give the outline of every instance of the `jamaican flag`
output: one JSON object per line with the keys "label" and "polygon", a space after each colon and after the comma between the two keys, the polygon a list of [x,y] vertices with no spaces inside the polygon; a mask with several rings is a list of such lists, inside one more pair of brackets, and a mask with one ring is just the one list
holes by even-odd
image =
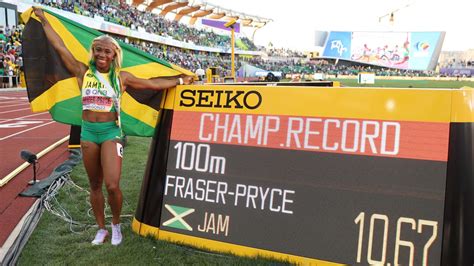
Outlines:
{"label": "jamaican flag", "polygon": [[[47,39],[40,22],[30,8],[22,14],[22,19],[26,24],[23,34],[23,47],[24,69],[29,101],[33,112],[49,111],[54,120],[63,123],[74,125],[81,125],[82,104],[81,99],[81,92],[75,77],[69,73],[59,56]],[[128,87],[121,97],[121,113],[122,129],[126,135],[143,136],[153,136],[155,126],[157,121],[161,103],[165,91],[138,90]],[[88,65],[89,49],[93,39],[104,34],[44,9],[45,15],[51,25],[64,42],[67,48],[77,60]],[[129,72],[140,78],[152,79],[159,77],[174,77],[182,74],[193,75],[193,73],[152,56],[138,49],[119,41],[123,51],[123,57],[122,70]]]}

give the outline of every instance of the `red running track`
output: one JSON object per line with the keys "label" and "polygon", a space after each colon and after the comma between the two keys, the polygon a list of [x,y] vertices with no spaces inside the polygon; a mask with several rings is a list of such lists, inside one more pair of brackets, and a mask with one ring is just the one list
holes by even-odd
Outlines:
{"label": "red running track", "polygon": [[[7,92],[0,90],[0,179],[2,179],[25,162],[20,158],[20,151],[25,149],[37,154],[61,139],[69,135],[70,126],[54,122],[48,112],[38,113],[32,113],[27,98],[26,91]],[[32,166],[30,165],[2,187],[0,187],[0,247],[2,247],[12,231],[24,215],[36,200],[36,198],[18,196],[19,194],[28,188],[28,181],[32,180],[33,172]],[[54,168],[66,160],[69,154],[67,141],[51,151],[38,160],[37,169],[37,179],[41,180],[49,176]]]}

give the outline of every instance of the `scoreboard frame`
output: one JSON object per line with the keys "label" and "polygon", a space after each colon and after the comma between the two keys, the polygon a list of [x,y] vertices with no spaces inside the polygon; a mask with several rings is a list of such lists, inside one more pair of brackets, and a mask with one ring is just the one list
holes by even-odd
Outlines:
{"label": "scoreboard frame", "polygon": [[[151,147],[141,193],[132,228],[141,235],[153,235],[158,238],[211,250],[246,256],[264,256],[297,263],[330,265],[349,264],[419,264],[464,265],[473,263],[474,230],[469,225],[474,223],[474,214],[469,211],[474,201],[473,145],[474,133],[474,89],[451,90],[366,88],[327,88],[243,86],[181,86],[167,92]],[[223,125],[238,125],[245,132],[243,125],[257,125],[262,122],[262,137],[245,142],[236,130],[223,133]],[[344,146],[345,140],[336,138],[355,132],[366,132],[364,150],[331,149],[337,145]],[[269,204],[257,201],[256,193],[273,197]],[[333,130],[345,126],[360,125],[360,131],[345,129],[340,134]],[[320,172],[312,182],[307,173],[319,167]],[[388,171],[386,180],[377,181],[383,170]],[[352,177],[337,179],[340,173],[352,173]],[[288,229],[284,221],[288,221],[299,229]],[[337,211],[354,209],[350,216]],[[311,224],[303,221],[317,218],[318,223]],[[376,140],[385,139],[388,143],[376,145]],[[311,206],[314,211],[305,212],[302,207]],[[271,236],[265,237],[258,232],[266,230]],[[283,158],[292,158],[287,167]],[[289,240],[279,245],[283,235]],[[292,174],[304,176],[284,179]],[[202,222],[196,227],[198,213]],[[212,161],[221,165],[209,167]],[[409,173],[409,178],[403,179],[403,173]],[[376,131],[380,138],[372,139]],[[354,227],[348,234],[349,223]],[[369,182],[380,182],[371,187]],[[300,181],[302,186],[291,184]],[[205,194],[198,194],[200,188]]]}

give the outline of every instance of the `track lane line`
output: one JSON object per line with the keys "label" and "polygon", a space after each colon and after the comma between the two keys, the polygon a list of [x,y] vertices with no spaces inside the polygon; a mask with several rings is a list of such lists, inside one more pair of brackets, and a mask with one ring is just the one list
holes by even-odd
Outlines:
{"label": "track lane line", "polygon": [[16,112],[24,110],[31,110],[31,108],[22,108],[24,109],[19,109],[7,111],[1,112],[0,113],[1,114],[9,113]]}
{"label": "track lane line", "polygon": [[21,119],[23,118],[17,119],[4,119],[0,118],[0,124],[1,126],[2,122],[6,122],[7,120],[10,121],[15,121],[13,122],[18,121],[53,121],[53,119],[49,118],[25,118]]}
{"label": "track lane line", "polygon": [[19,103],[11,105],[0,105],[0,108],[7,108],[11,107],[20,106],[28,105],[30,104],[26,102],[24,103]]}
{"label": "track lane line", "polygon": [[[42,113],[37,113],[29,115],[16,118],[11,118],[4,120],[0,121],[0,124],[4,122],[6,123],[6,122],[22,119],[29,117],[41,115],[46,114],[48,114],[48,112],[40,112]],[[49,119],[47,120],[52,120],[50,119]],[[40,118],[39,120],[41,120]]]}
{"label": "track lane line", "polygon": [[36,126],[32,128],[21,131],[7,136],[2,138],[0,138],[0,141],[3,141],[4,140],[15,136],[21,134],[35,129],[41,127],[54,123],[55,123],[55,121],[51,121],[51,122]]}
{"label": "track lane line", "polygon": [[22,101],[17,100],[15,101],[0,101],[0,106],[2,106],[4,104],[9,104],[24,103],[28,103],[29,105],[29,102],[28,101],[20,100]]}

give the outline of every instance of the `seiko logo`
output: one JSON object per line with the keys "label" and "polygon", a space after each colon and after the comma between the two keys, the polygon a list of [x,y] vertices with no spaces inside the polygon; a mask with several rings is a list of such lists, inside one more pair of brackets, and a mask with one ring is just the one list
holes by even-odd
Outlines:
{"label": "seiko logo", "polygon": [[181,95],[180,106],[189,107],[204,107],[227,108],[235,108],[240,109],[244,108],[251,109],[255,109],[259,107],[262,102],[262,98],[261,94],[257,91],[229,90],[182,90]]}

